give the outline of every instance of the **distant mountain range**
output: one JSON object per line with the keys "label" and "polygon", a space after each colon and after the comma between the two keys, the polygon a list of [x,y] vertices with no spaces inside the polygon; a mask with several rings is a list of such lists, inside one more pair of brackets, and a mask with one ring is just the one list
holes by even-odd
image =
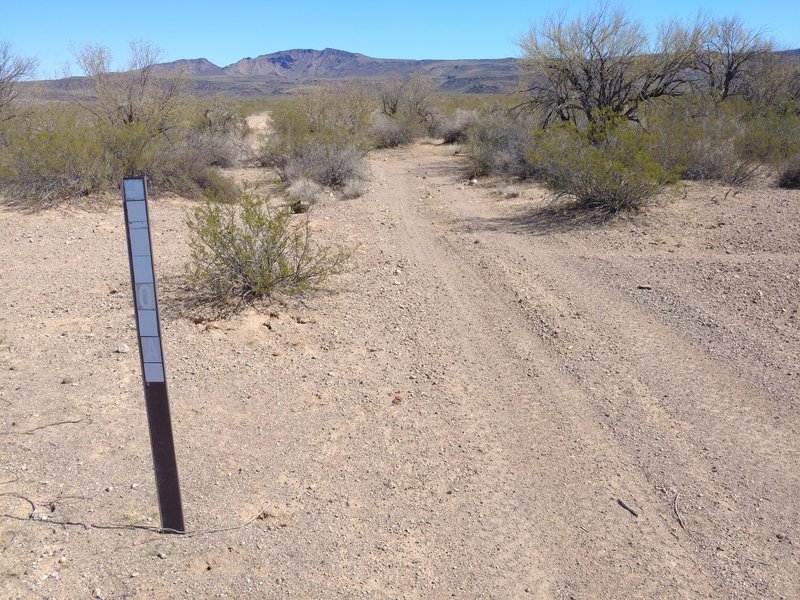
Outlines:
{"label": "distant mountain range", "polygon": [[[362,54],[327,48],[323,50],[297,49],[245,58],[225,67],[218,66],[204,58],[179,60],[156,65],[155,71],[163,76],[183,72],[190,76],[189,90],[200,95],[223,94],[233,96],[275,95],[286,93],[298,86],[349,80],[367,81],[407,77],[415,73],[431,80],[439,91],[471,93],[508,93],[518,88],[518,59],[413,60],[373,58]],[[88,89],[83,78],[74,77],[67,80],[36,82],[36,95],[43,99],[62,99],[69,90]],[[800,57],[800,49],[779,52],[784,55]]]}
{"label": "distant mountain range", "polygon": [[163,76],[182,71],[192,76],[191,89],[202,94],[225,93],[236,95],[271,94],[281,93],[299,84],[309,84],[343,80],[376,80],[410,76],[415,73],[431,79],[436,87],[443,91],[482,93],[510,92],[518,83],[517,59],[413,60],[372,58],[362,54],[327,48],[323,50],[295,49],[243,59],[225,67],[220,67],[203,58],[177,61],[157,65],[155,70]]}

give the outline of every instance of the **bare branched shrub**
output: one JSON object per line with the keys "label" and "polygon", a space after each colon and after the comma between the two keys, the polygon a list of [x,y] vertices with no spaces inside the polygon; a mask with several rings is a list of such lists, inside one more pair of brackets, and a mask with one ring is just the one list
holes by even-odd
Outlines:
{"label": "bare branched shrub", "polygon": [[[431,81],[417,74],[408,77],[396,78],[383,82],[378,92],[380,103],[380,113],[391,120],[398,132],[396,139],[405,138],[409,141],[431,133],[437,114],[432,98],[433,86]],[[395,145],[407,142],[403,141]]]}
{"label": "bare branched shrub", "polygon": [[80,101],[81,105],[98,119],[114,126],[148,122],[161,133],[168,131],[174,124],[175,112],[187,81],[182,73],[166,78],[157,76],[154,70],[162,51],[148,42],[138,41],[130,43],[130,56],[125,71],[115,71],[112,67],[112,57],[105,47],[88,45],[77,53],[76,58],[79,66],[93,84],[94,100],[90,102]]}
{"label": "bare branched shrub", "polygon": [[709,20],[705,25],[703,42],[697,50],[694,66],[705,76],[705,87],[712,96],[721,101],[741,93],[753,84],[752,71],[756,65],[770,53],[774,44],[761,32],[748,29],[738,17]]}
{"label": "bare branched shrub", "polygon": [[14,54],[11,46],[8,42],[0,41],[0,123],[16,116],[15,105],[18,95],[18,83],[33,76],[37,65],[35,60]]}

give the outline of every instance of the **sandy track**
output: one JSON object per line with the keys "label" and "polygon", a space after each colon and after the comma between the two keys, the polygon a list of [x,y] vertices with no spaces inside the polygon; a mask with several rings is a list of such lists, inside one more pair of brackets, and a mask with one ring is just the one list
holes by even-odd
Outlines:
{"label": "sandy track", "polygon": [[[493,187],[466,186],[457,160],[445,146],[420,145],[374,155],[372,190],[360,200],[323,202],[312,217],[320,239],[360,245],[354,270],[333,282],[327,292],[220,323],[195,323],[172,302],[185,253],[180,202],[164,201],[154,207],[155,252],[164,289],[165,347],[188,526],[195,531],[238,524],[261,512],[262,518],[242,529],[178,538],[128,530],[112,531],[3,520],[0,524],[0,591],[11,597],[264,597],[472,597],[597,598],[795,597],[800,590],[796,544],[800,521],[797,408],[800,280],[797,194],[760,187],[722,200],[725,190],[698,185],[642,217],[600,228],[554,220],[532,209],[542,196],[535,187],[524,187],[520,198],[502,199]],[[31,497],[51,519],[101,523],[154,523],[152,480],[135,353],[114,353],[117,344],[133,342],[120,214],[116,211],[49,213],[43,217],[2,212],[4,306],[0,331],[5,339],[3,386],[2,493]],[[2,496],[3,513],[24,517],[31,508],[16,496]],[[80,421],[27,433],[35,427],[60,420]]]}

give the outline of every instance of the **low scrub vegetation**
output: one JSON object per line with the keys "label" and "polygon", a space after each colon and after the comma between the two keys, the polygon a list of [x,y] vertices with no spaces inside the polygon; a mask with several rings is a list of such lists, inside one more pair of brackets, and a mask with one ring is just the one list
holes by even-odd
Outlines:
{"label": "low scrub vegetation", "polygon": [[506,108],[493,107],[482,112],[469,126],[466,133],[466,144],[471,173],[476,176],[494,174],[525,179],[535,174],[535,166],[528,160],[527,156],[533,142],[534,124],[530,118],[523,117],[517,118]]}
{"label": "low scrub vegetation", "polygon": [[557,197],[565,197],[573,200],[577,207],[610,214],[638,209],[649,201],[663,185],[674,179],[669,172],[660,165],[647,153],[643,133],[625,125],[621,125],[604,135],[604,140],[592,143],[570,126],[544,131],[535,136],[533,144],[526,157],[530,164],[535,166],[537,178],[547,184]]}
{"label": "low scrub vegetation", "polygon": [[182,78],[160,79],[151,72],[158,54],[149,44],[132,44],[131,59],[125,72],[112,72],[108,53],[101,47],[88,47],[79,54],[79,62],[93,87],[91,96],[77,94],[72,104],[31,107],[0,124],[0,187],[10,202],[35,207],[45,207],[88,194],[118,189],[122,177],[134,175],[146,175],[152,189],[175,192],[195,198],[207,189],[221,198],[232,194],[232,182],[221,174],[219,169],[239,162],[246,126],[243,118],[220,102],[202,103],[183,95]]}
{"label": "low scrub vegetation", "polygon": [[323,248],[314,244],[308,221],[305,217],[294,216],[290,207],[273,208],[266,199],[244,191],[240,195],[235,203],[221,204],[211,195],[194,209],[187,220],[191,257],[187,267],[187,277],[199,300],[221,309],[231,309],[279,294],[295,294],[321,283],[331,275],[344,269],[351,253],[343,248]]}
{"label": "low scrub vegetation", "polygon": [[272,130],[264,139],[257,158],[260,165],[274,168],[282,179],[288,184],[304,179],[335,189],[343,189],[367,178],[365,155],[369,148],[368,131],[371,115],[371,106],[366,91],[347,88],[320,88],[300,97],[296,102],[284,104],[272,113]]}
{"label": "low scrub vegetation", "polygon": [[772,54],[772,43],[759,33],[747,30],[739,20],[701,18],[689,25],[674,21],[663,24],[655,43],[651,44],[643,26],[622,11],[605,7],[570,21],[560,18],[546,20],[532,28],[521,44],[524,55],[522,66],[529,80],[521,102],[515,108],[478,111],[466,129],[466,145],[472,173],[541,180],[559,197],[572,199],[576,206],[613,213],[639,209],[664,186],[680,178],[691,180],[711,180],[734,186],[744,185],[764,167],[779,172],[778,185],[791,185],[800,151],[800,65],[797,60]]}

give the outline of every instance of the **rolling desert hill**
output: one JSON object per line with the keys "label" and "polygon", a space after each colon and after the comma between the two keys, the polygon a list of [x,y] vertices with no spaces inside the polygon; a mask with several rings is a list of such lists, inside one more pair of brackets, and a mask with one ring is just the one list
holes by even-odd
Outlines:
{"label": "rolling desert hill", "polygon": [[[501,93],[513,91],[518,81],[517,59],[416,60],[373,58],[362,54],[327,48],[323,50],[297,49],[244,58],[223,68],[204,58],[184,59],[157,65],[155,70],[163,76],[183,71],[191,78],[189,90],[200,95],[225,94],[235,96],[274,95],[289,92],[294,86],[348,80],[372,81],[419,74],[432,80],[440,91],[475,93]],[[34,82],[26,85],[36,87],[36,96],[42,99],[60,99],[68,88],[74,90],[83,87],[82,78],[73,77],[68,80],[58,80]]]}
{"label": "rolling desert hill", "polygon": [[327,48],[323,50],[296,49],[245,58],[225,67],[218,67],[205,59],[185,60],[159,65],[158,70],[165,75],[181,69],[193,76],[192,88],[199,93],[214,93],[225,92],[241,95],[252,93],[279,93],[295,85],[344,80],[379,80],[418,74],[432,79],[439,90],[478,93],[493,93],[511,91],[517,83],[517,59],[425,60],[385,59],[334,49]]}

